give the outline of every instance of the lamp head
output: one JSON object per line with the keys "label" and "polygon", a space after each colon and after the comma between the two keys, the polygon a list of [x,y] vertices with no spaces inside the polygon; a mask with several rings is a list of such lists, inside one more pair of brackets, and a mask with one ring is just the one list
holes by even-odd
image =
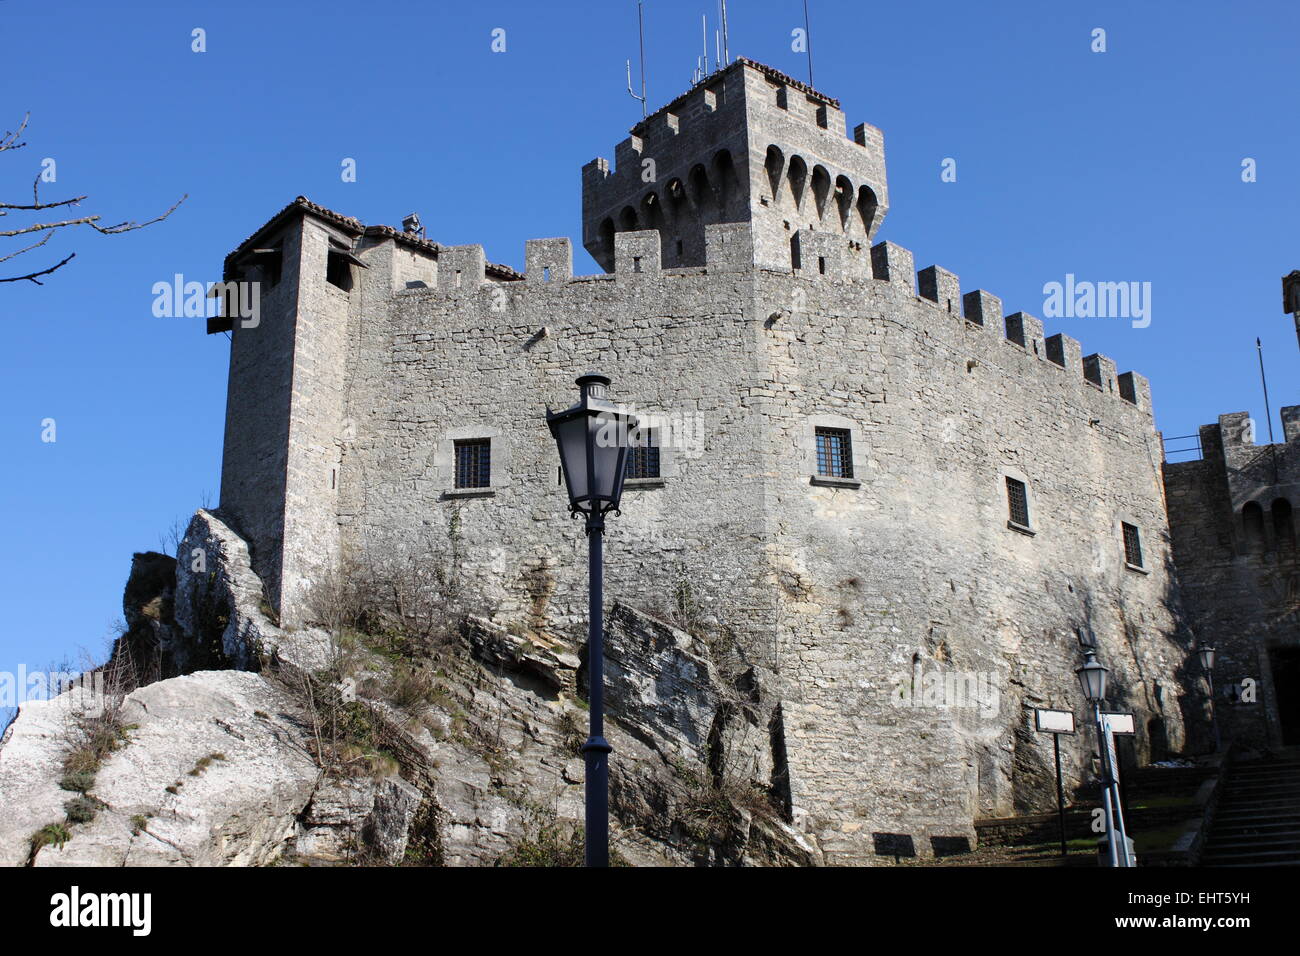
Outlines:
{"label": "lamp head", "polygon": [[618,512],[623,487],[630,436],[637,427],[637,419],[609,401],[610,378],[599,374],[586,374],[576,380],[579,390],[579,401],[567,410],[546,415],[548,426],[557,444],[572,514],[586,516],[589,521],[597,520],[610,511]]}

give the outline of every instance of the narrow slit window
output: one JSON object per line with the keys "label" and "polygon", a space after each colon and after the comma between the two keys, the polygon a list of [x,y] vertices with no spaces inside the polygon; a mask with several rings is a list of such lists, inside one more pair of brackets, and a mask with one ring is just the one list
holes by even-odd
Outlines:
{"label": "narrow slit window", "polygon": [[817,465],[818,475],[826,477],[853,478],[850,432],[846,429],[826,428],[819,428],[815,430]]}
{"label": "narrow slit window", "polygon": [[634,445],[628,449],[628,456],[625,475],[625,479],[656,479],[661,477],[659,437],[657,432],[652,430],[641,445]]}
{"label": "narrow slit window", "polygon": [[1026,486],[1024,482],[1011,477],[1006,477],[1006,483],[1010,522],[1024,528],[1030,527],[1030,521]]}
{"label": "narrow slit window", "polygon": [[490,487],[490,439],[469,439],[455,441],[455,488],[483,488]]}
{"label": "narrow slit window", "polygon": [[1127,523],[1122,523],[1122,530],[1126,563],[1131,566],[1137,568],[1144,567],[1140,535],[1139,529],[1135,526]]}

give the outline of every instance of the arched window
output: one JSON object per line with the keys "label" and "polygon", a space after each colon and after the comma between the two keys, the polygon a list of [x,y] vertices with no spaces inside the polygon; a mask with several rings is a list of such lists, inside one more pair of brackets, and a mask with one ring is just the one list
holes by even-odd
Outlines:
{"label": "arched window", "polygon": [[871,236],[876,224],[878,209],[878,201],[874,192],[865,185],[859,188],[857,205],[858,213],[863,225],[866,235]]}
{"label": "arched window", "polygon": [[767,150],[765,166],[774,203],[780,200],[780,188],[784,170],[785,160],[783,152],[776,145],[770,145]]}
{"label": "arched window", "polygon": [[1293,510],[1288,500],[1284,498],[1278,498],[1273,503],[1271,508],[1275,546],[1280,549],[1295,549],[1295,534],[1293,520]]}
{"label": "arched window", "polygon": [[1264,519],[1262,507],[1256,502],[1250,501],[1242,509],[1243,528],[1245,540],[1245,550],[1252,552],[1262,551],[1264,547]]}
{"label": "arched window", "polygon": [[724,149],[715,154],[713,161],[714,180],[716,184],[719,205],[725,211],[736,191],[738,180],[733,160],[729,151]]}
{"label": "arched window", "polygon": [[689,174],[690,191],[697,208],[701,213],[711,205],[712,189],[707,172],[702,165],[696,165]]}
{"label": "arched window", "polygon": [[620,231],[628,232],[637,230],[637,217],[636,212],[632,207],[626,206],[620,214]]}
{"label": "arched window", "polygon": [[840,220],[840,226],[846,233],[849,231],[854,197],[854,189],[849,179],[841,174],[836,180],[835,191],[835,200]]}
{"label": "arched window", "polygon": [[666,212],[674,219],[679,217],[687,200],[685,189],[680,179],[674,178],[667,184],[665,193],[666,197]]}
{"label": "arched window", "polygon": [[608,256],[612,256],[614,252],[615,240],[615,226],[612,218],[607,217],[601,224],[600,229],[600,239],[602,248]]}
{"label": "arched window", "polygon": [[812,177],[812,186],[818,219],[824,218],[827,202],[831,188],[831,179],[827,170],[822,165],[817,165],[814,169]]}
{"label": "arched window", "polygon": [[641,210],[640,221],[645,224],[643,228],[648,229],[659,229],[663,221],[659,198],[655,192],[651,191],[644,196],[641,203]]}
{"label": "arched window", "polygon": [[791,158],[789,165],[788,180],[796,208],[801,205],[807,177],[807,166],[804,160],[796,155]]}

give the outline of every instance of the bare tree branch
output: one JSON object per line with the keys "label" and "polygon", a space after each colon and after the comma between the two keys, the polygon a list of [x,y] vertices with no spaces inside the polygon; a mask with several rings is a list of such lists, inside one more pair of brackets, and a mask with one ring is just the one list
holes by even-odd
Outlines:
{"label": "bare tree branch", "polygon": [[43,245],[53,236],[54,232],[51,230],[38,242],[5,256],[0,257],[0,263]]}
{"label": "bare tree branch", "polygon": [[4,278],[0,278],[0,283],[28,280],[38,285],[44,285],[36,277],[50,274],[60,268],[75,257],[76,253],[72,253],[63,260],[51,268],[21,276]]}
{"label": "bare tree branch", "polygon": [[[45,232],[44,237],[39,241],[0,258],[1,263],[44,245],[57,230],[85,224],[102,235],[115,235],[144,228],[166,219],[189,197],[185,194],[161,215],[143,222],[129,220],[111,225],[101,225],[102,215],[90,215],[53,222],[37,223],[8,230],[0,230],[0,239]],[[38,173],[33,183],[33,195],[31,204],[0,202],[0,217],[8,216],[11,211],[32,212],[77,206],[88,197],[84,195],[57,201],[42,202],[39,196],[41,177]],[[0,279],[0,283],[26,281],[41,285],[39,277],[51,274],[75,258],[75,252],[56,264],[46,269]],[[0,138],[0,152],[26,146],[21,137],[29,122],[30,113],[26,113],[17,130],[5,132]]]}
{"label": "bare tree branch", "polygon": [[0,137],[0,151],[22,148],[27,143],[17,141],[26,127],[30,117],[29,112],[24,115],[23,120],[17,130],[12,132],[6,131],[3,137]]}

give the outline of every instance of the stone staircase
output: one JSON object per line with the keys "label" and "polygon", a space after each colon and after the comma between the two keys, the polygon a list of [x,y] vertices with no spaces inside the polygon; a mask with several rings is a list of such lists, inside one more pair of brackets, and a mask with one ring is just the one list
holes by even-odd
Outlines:
{"label": "stone staircase", "polygon": [[1200,863],[1207,866],[1245,866],[1300,865],[1300,753],[1289,753],[1249,762],[1234,762],[1228,767],[1221,797],[1210,827]]}

